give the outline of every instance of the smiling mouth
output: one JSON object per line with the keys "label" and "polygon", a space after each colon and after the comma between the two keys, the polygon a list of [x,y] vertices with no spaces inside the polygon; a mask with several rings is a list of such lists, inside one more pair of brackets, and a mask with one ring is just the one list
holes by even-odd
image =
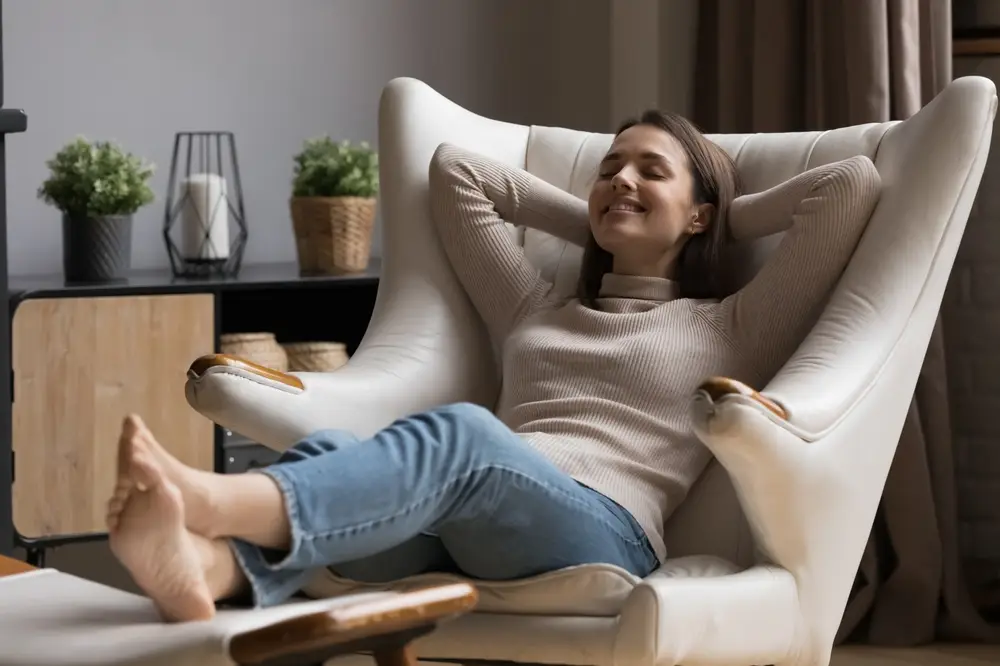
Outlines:
{"label": "smiling mouth", "polygon": [[645,208],[636,202],[628,201],[618,201],[611,204],[605,208],[604,213],[613,212],[638,213],[642,213],[647,212]]}

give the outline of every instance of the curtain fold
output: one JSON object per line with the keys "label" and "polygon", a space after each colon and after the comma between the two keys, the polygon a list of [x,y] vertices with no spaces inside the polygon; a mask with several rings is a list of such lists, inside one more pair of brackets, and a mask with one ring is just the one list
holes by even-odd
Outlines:
{"label": "curtain fold", "polygon": [[[937,95],[952,78],[951,0],[700,0],[693,119],[707,133],[778,132],[819,130],[865,123],[906,119]],[[974,604],[963,574],[958,544],[955,462],[948,397],[944,340],[939,318],[934,330],[875,521],[836,642],[861,642],[884,645],[916,645],[936,640],[1000,641],[1000,630],[986,622]]]}

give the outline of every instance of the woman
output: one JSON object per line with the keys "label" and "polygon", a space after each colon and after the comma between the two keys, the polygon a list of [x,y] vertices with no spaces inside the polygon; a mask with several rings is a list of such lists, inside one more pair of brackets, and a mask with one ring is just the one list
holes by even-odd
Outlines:
{"label": "woman", "polygon": [[[694,389],[708,375],[725,375],[759,387],[769,380],[798,344],[850,256],[877,200],[881,183],[868,158],[854,158],[815,168],[766,191],[738,198],[737,169],[725,153],[677,115],[650,111],[616,133],[586,203],[518,169],[446,144],[435,152],[429,173],[432,214],[447,255],[501,355],[504,384],[495,413],[469,404],[450,405],[401,419],[364,442],[340,430],[317,432],[293,447],[273,466],[256,473],[225,476],[188,469],[168,454],[136,417],[126,418],[120,442],[119,484],[107,510],[112,550],[170,621],[210,618],[216,600],[250,596],[263,607],[282,602],[301,588],[314,568],[328,566],[342,576],[373,582],[429,571],[458,571],[478,579],[516,579],[576,564],[607,562],[644,577],[664,560],[663,525],[711,458],[692,432],[687,409]],[[586,246],[577,294],[573,299],[556,296],[507,233],[505,221],[546,231]],[[722,255],[729,238],[785,231],[789,232],[770,262],[744,288],[726,297]]]}

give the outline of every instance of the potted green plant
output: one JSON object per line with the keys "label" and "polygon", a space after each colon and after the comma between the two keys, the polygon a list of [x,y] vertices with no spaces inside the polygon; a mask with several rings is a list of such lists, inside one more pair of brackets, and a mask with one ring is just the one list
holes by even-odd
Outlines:
{"label": "potted green plant", "polygon": [[154,196],[148,182],[153,173],[154,166],[125,151],[115,143],[104,141],[90,142],[81,136],[66,145],[45,163],[51,174],[38,189],[38,198],[62,211],[63,266],[66,280],[92,282],[117,280],[125,277],[131,265],[131,250],[133,215],[137,210],[153,201]]}
{"label": "potted green plant", "polygon": [[301,151],[294,158],[294,170],[290,208],[300,270],[304,274],[332,274],[365,271],[369,262],[379,182],[378,154],[366,141],[354,144],[348,141],[335,142],[327,136],[306,140]]}

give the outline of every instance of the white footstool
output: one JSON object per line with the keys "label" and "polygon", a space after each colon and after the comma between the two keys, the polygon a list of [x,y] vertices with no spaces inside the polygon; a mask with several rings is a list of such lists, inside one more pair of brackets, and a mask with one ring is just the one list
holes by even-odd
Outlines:
{"label": "white footstool", "polygon": [[472,610],[478,596],[473,586],[462,583],[437,586],[407,593],[385,592],[354,594],[315,601],[306,601],[263,610],[221,610],[212,621],[170,624],[161,621],[149,599],[51,569],[35,569],[21,562],[0,556],[0,666],[177,666],[241,666],[245,665],[284,666],[319,664],[336,656],[371,652],[379,666],[412,666],[416,663],[409,646],[412,640],[432,631],[438,623]]}

